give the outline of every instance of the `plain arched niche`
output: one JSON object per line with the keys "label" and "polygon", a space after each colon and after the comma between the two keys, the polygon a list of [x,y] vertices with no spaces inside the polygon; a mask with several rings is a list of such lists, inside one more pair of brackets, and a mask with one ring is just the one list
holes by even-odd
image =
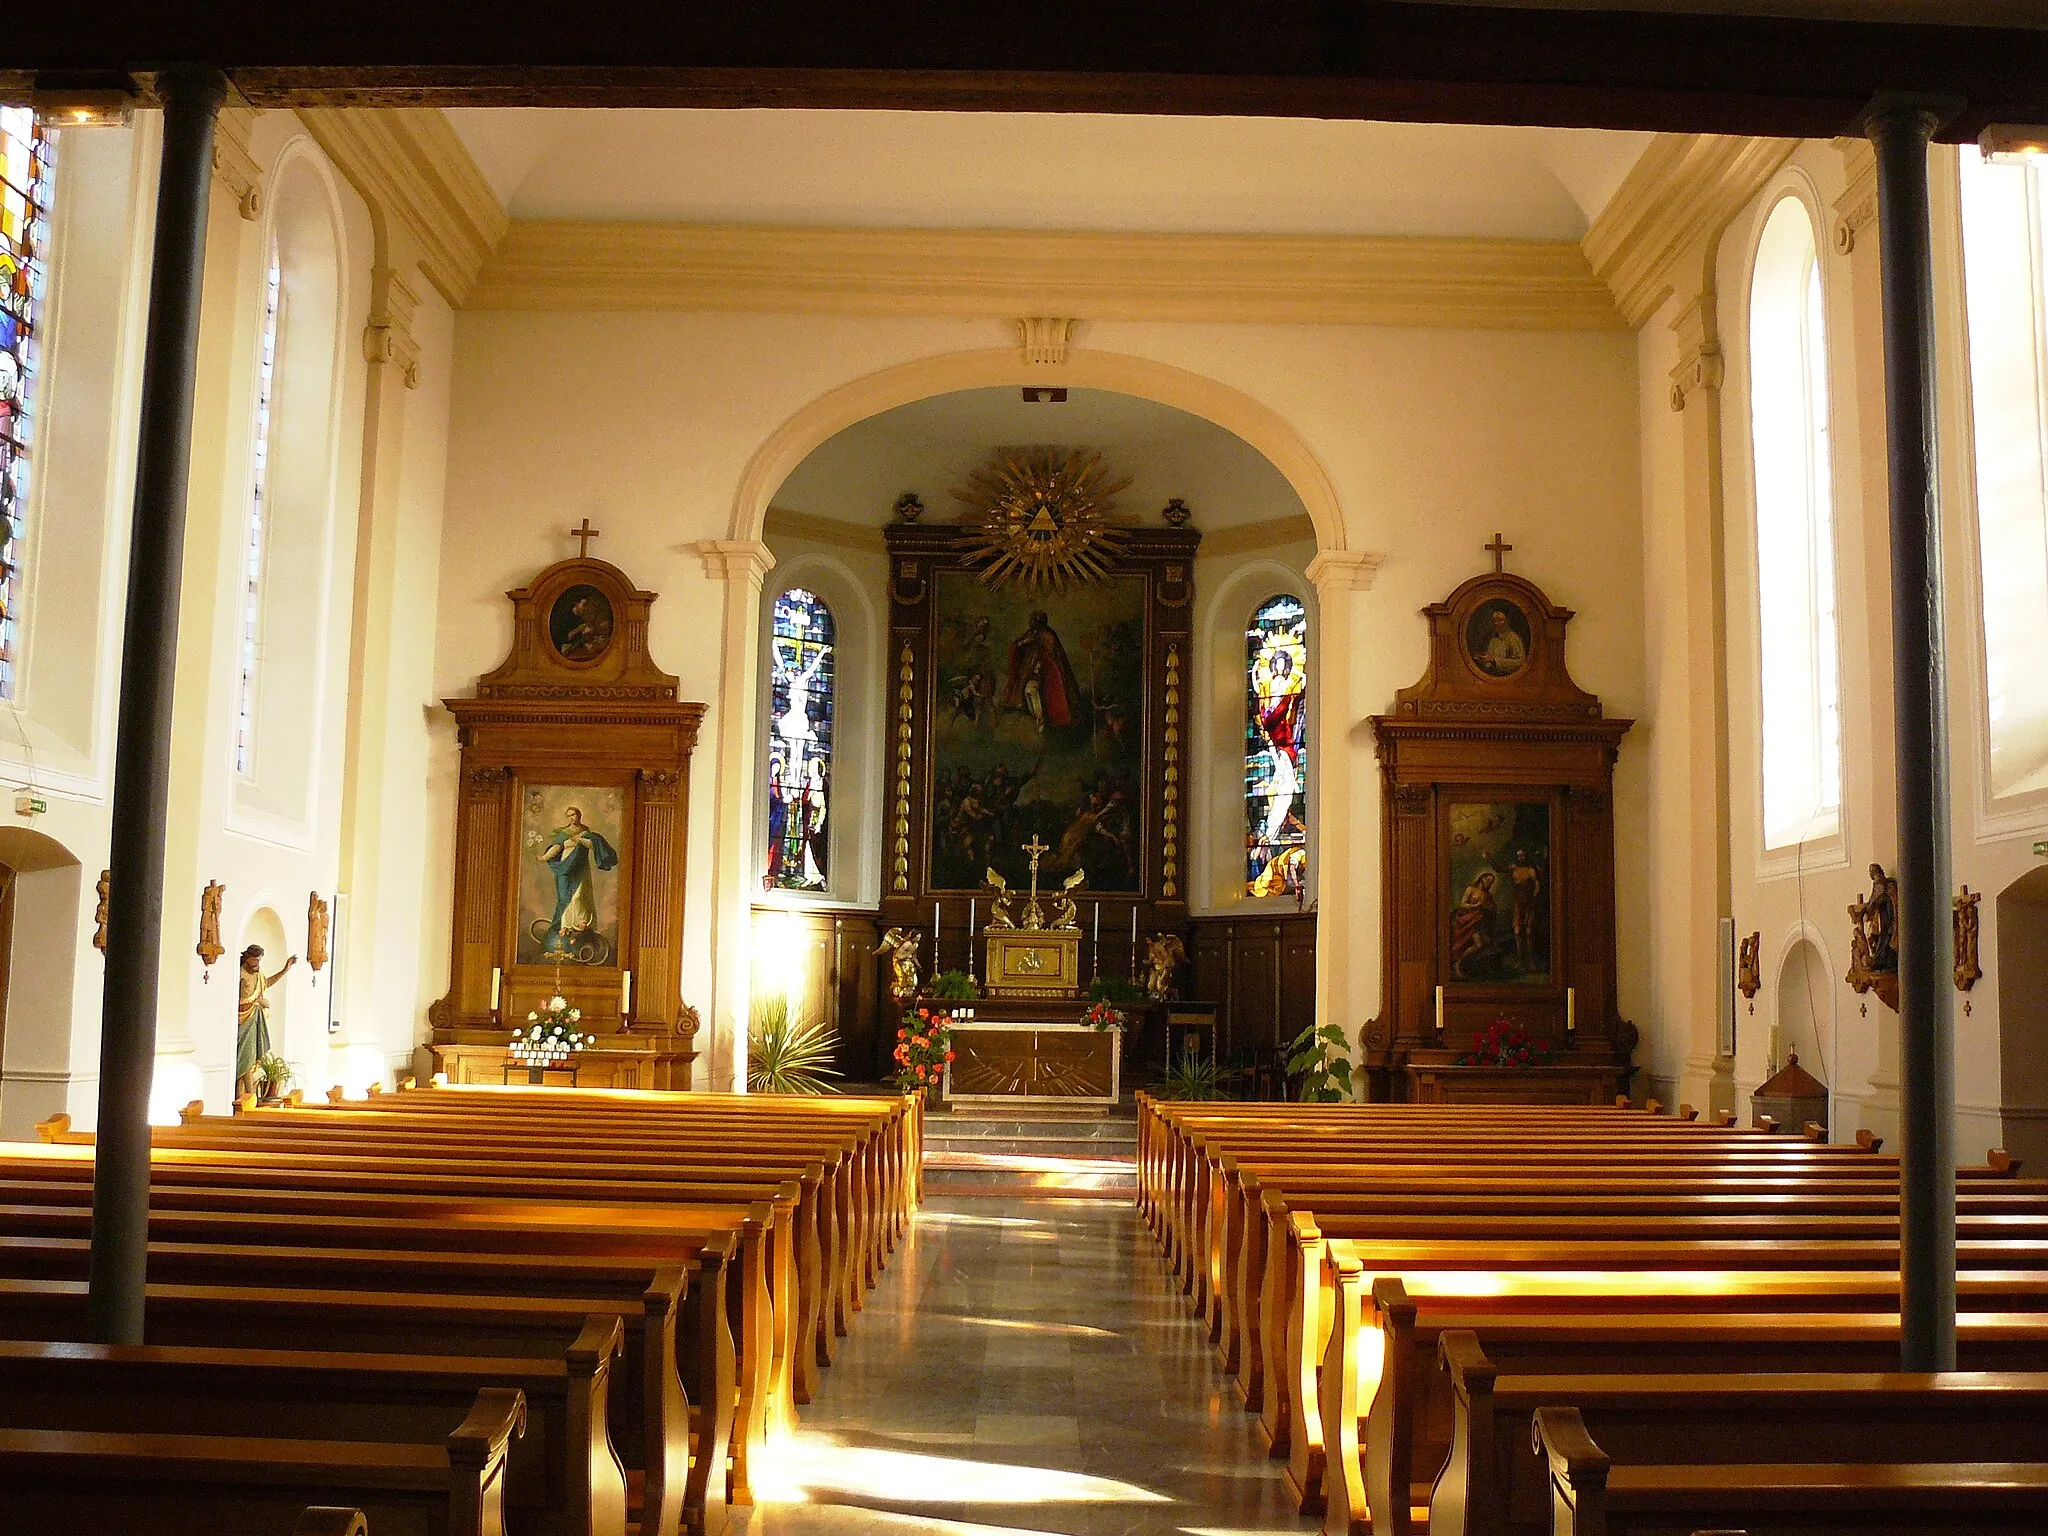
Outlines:
{"label": "plain arched niche", "polygon": [[12,885],[12,915],[4,1021],[0,1047],[0,1136],[32,1139],[34,1122],[65,1109],[70,1073],[71,1025],[81,934],[82,869],[76,856],[58,840],[25,827],[0,828],[0,860]]}
{"label": "plain arched niche", "polygon": [[2048,1156],[2048,868],[2036,868],[2012,883],[1996,898],[1995,933],[2000,1039],[2002,1141],[2006,1150],[2038,1167]]}
{"label": "plain arched niche", "polygon": [[1776,1066],[1782,1069],[1789,1055],[1796,1054],[1805,1070],[1828,1085],[1831,1102],[1836,1090],[1832,1046],[1834,1037],[1833,994],[1828,961],[1810,937],[1796,937],[1784,954],[1778,969],[1775,999],[1775,1015],[1780,1035],[1780,1051]]}

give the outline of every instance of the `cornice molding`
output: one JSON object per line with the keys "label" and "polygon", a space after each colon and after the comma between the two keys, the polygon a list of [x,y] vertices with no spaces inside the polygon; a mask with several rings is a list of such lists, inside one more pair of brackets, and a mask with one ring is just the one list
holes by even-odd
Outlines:
{"label": "cornice molding", "polygon": [[1847,178],[1847,186],[1834,202],[1835,219],[1832,234],[1834,248],[1843,255],[1853,253],[1862,230],[1875,224],[1877,216],[1877,189],[1875,152],[1869,140],[1844,138],[1836,141]]}
{"label": "cornice molding", "polygon": [[825,228],[514,220],[465,302],[472,309],[755,311],[874,316],[1076,317],[1098,320],[1328,324],[1548,330],[1618,330],[1624,323],[1578,247],[1567,243],[1493,240]]}
{"label": "cornice molding", "polygon": [[390,267],[377,267],[371,274],[371,306],[363,337],[364,358],[373,365],[393,364],[408,390],[417,388],[420,381],[420,350],[412,326],[419,299],[397,270]]}
{"label": "cornice molding", "polygon": [[1294,543],[1316,541],[1314,522],[1306,512],[1262,521],[1202,531],[1202,541],[1197,553],[1197,559],[1229,557],[1262,551]]}
{"label": "cornice molding", "polygon": [[474,161],[439,109],[306,108],[298,113],[317,143],[377,214],[403,224],[416,241],[423,273],[452,305],[460,306],[492,250],[502,241],[510,221]]}
{"label": "cornice molding", "polygon": [[886,554],[887,546],[882,529],[771,505],[764,516],[763,539],[779,536],[865,553]]}
{"label": "cornice molding", "polygon": [[249,141],[256,114],[252,108],[230,106],[218,113],[212,155],[213,175],[236,197],[239,211],[244,220],[253,221],[259,217],[262,209],[262,171],[249,151]]}
{"label": "cornice molding", "polygon": [[1796,141],[1667,133],[1657,135],[1588,231],[1581,245],[1591,268],[1606,283],[1623,318],[1630,327],[1641,326],[1675,292],[1693,293],[1700,287],[1697,274],[1682,274],[1681,264],[1698,253],[1711,251],[1721,232],[1783,165],[1796,147]]}

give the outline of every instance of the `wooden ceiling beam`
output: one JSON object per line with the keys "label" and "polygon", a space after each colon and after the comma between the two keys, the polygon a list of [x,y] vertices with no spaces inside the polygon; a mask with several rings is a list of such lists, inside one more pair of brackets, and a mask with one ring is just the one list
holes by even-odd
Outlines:
{"label": "wooden ceiling beam", "polygon": [[400,0],[103,0],[25,10],[0,37],[0,95],[129,77],[147,91],[150,59],[217,62],[251,105],[784,107],[1310,116],[1820,137],[1847,132],[1873,94],[1891,90],[1959,97],[1970,103],[1946,136],[1972,138],[1986,122],[2048,122],[2048,29],[1352,0],[1044,0],[1025,6],[961,6],[953,0],[871,0],[860,7],[810,0],[767,6],[591,0],[570,8],[534,0],[425,4]]}

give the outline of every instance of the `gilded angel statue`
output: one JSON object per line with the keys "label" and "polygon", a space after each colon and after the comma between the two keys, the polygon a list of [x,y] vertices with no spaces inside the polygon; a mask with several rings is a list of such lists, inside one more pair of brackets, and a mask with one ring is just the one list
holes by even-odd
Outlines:
{"label": "gilded angel statue", "polygon": [[1053,899],[1048,927],[1055,930],[1075,930],[1079,929],[1078,906],[1071,893],[1085,883],[1085,869],[1076,869],[1062,882],[1061,894]]}
{"label": "gilded angel statue", "polygon": [[1161,999],[1171,996],[1173,980],[1176,969],[1187,957],[1182,939],[1174,933],[1157,933],[1149,939],[1146,944],[1148,972],[1146,991],[1151,997]]}
{"label": "gilded angel statue", "polygon": [[891,971],[890,995],[897,1003],[907,1005],[917,994],[920,983],[918,956],[923,936],[920,930],[892,927],[886,930],[876,952],[890,957]]}
{"label": "gilded angel statue", "polygon": [[985,871],[985,884],[990,891],[990,916],[987,927],[991,929],[1008,929],[1017,926],[1009,910],[1010,903],[1016,899],[1003,876],[990,866]]}

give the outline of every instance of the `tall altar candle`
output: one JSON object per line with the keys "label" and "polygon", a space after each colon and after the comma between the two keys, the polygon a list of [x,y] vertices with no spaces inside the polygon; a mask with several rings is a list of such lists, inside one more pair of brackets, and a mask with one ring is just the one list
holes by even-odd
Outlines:
{"label": "tall altar candle", "polygon": [[1139,917],[1138,908],[1134,903],[1131,916],[1130,955],[1130,976],[1133,981],[1137,979],[1138,965],[1137,957]]}
{"label": "tall altar candle", "polygon": [[632,973],[630,969],[622,970],[620,1010],[622,1018],[629,1018],[631,1014],[632,992]]}
{"label": "tall altar candle", "polygon": [[935,976],[940,968],[941,916],[942,903],[935,899],[934,906],[933,935],[933,948],[931,958],[932,971]]}
{"label": "tall altar candle", "polygon": [[494,966],[492,973],[491,982],[490,1005],[491,1012],[495,1015],[500,1010],[501,1002],[502,969]]}
{"label": "tall altar candle", "polygon": [[1575,1033],[1576,1024],[1575,1003],[1575,987],[1568,987],[1566,997],[1566,1008],[1565,1027],[1568,1038]]}
{"label": "tall altar candle", "polygon": [[974,970],[974,944],[976,913],[976,898],[970,897],[969,914],[965,968],[971,980]]}
{"label": "tall altar candle", "polygon": [[1437,1035],[1442,1035],[1444,1031],[1444,987],[1438,984],[1435,988],[1435,1027]]}
{"label": "tall altar candle", "polygon": [[1097,976],[1101,975],[1101,957],[1100,946],[1102,906],[1099,900],[1094,903],[1093,932],[1093,975]]}

